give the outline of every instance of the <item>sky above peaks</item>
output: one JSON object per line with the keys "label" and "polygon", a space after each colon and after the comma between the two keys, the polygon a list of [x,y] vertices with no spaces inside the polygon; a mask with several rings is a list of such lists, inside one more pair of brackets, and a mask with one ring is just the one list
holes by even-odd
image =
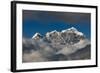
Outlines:
{"label": "sky above peaks", "polygon": [[31,37],[37,32],[43,35],[44,35],[48,32],[55,30],[60,31],[73,27],[74,27],[79,31],[85,34],[88,39],[90,39],[91,31],[90,32],[91,28],[91,20],[90,22],[91,17],[90,13],[83,13],[67,12],[59,12],[45,11],[41,11],[27,10],[23,10],[23,29],[22,27],[23,33],[23,37],[29,38],[33,38]]}

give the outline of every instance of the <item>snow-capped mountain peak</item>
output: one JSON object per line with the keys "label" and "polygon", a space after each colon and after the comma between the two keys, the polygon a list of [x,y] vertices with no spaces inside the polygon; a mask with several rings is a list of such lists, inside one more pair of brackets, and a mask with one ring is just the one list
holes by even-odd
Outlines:
{"label": "snow-capped mountain peak", "polygon": [[62,33],[70,31],[78,31],[76,28],[72,27],[71,28],[64,30],[61,31]]}
{"label": "snow-capped mountain peak", "polygon": [[76,28],[72,27],[67,30],[72,31],[78,35],[83,36],[84,34],[83,33],[78,31]]}
{"label": "snow-capped mountain peak", "polygon": [[49,42],[53,43],[64,44],[68,44],[72,45],[79,42],[81,40],[82,40],[86,39],[85,35],[81,32],[79,32],[76,28],[72,27],[71,28],[60,31],[62,32],[58,31],[54,30],[55,31],[47,32],[45,36],[43,36],[39,33],[37,33],[31,38],[37,40],[38,40],[42,39]]}
{"label": "snow-capped mountain peak", "polygon": [[85,36],[84,35],[83,33],[78,31],[75,27],[71,27],[71,28],[64,30],[60,31],[63,33],[74,33],[81,36]]}
{"label": "snow-capped mountain peak", "polygon": [[33,39],[38,39],[42,38],[42,35],[39,33],[35,33],[32,38]]}
{"label": "snow-capped mountain peak", "polygon": [[49,37],[51,35],[56,35],[54,34],[59,35],[59,32],[56,30],[49,32],[46,33],[46,37]]}
{"label": "snow-capped mountain peak", "polygon": [[72,30],[76,31],[78,30],[74,27],[72,27],[66,30]]}
{"label": "snow-capped mountain peak", "polygon": [[49,33],[54,33],[58,31],[56,30],[52,31]]}
{"label": "snow-capped mountain peak", "polygon": [[74,44],[78,42],[82,39],[85,39],[85,35],[81,32],[79,32],[76,28],[72,27],[71,28],[63,30],[60,32],[56,31],[56,30],[49,32],[46,33],[46,36],[45,36],[48,41],[56,43],[61,43],[70,44]]}
{"label": "snow-capped mountain peak", "polygon": [[61,33],[56,30],[52,31],[48,34],[55,34],[59,35],[59,33]]}

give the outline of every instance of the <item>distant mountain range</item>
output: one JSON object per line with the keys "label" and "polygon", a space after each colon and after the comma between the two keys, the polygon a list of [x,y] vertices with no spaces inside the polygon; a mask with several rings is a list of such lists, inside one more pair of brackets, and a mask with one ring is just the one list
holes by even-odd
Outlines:
{"label": "distant mountain range", "polygon": [[[43,61],[53,61],[68,60],[73,60],[86,59],[90,59],[90,42],[83,33],[78,31],[76,28],[72,27],[71,28],[60,31],[56,31],[56,30],[49,32],[46,33],[45,36],[43,36],[39,33],[38,32],[34,34],[32,38],[30,39],[23,38],[23,53],[24,51],[23,58],[23,62],[29,62],[40,61],[38,62]],[[38,54],[42,54],[41,55],[43,59],[44,60],[40,60],[37,58],[36,57],[29,61],[29,60],[27,61],[26,57],[25,59],[26,54],[25,56],[26,52],[28,55],[32,53],[33,51],[33,53],[36,52],[34,53],[38,52]]]}
{"label": "distant mountain range", "polygon": [[63,30],[60,32],[56,31],[56,30],[49,32],[48,31],[44,37],[39,33],[35,33],[37,34],[33,35],[32,39],[37,40],[41,40],[41,39],[45,41],[46,42],[60,44],[68,44],[69,45],[70,44],[71,45],[76,43],[80,41],[81,40],[82,40],[86,39],[84,34],[83,33],[78,31],[76,28],[73,27],[65,30]]}

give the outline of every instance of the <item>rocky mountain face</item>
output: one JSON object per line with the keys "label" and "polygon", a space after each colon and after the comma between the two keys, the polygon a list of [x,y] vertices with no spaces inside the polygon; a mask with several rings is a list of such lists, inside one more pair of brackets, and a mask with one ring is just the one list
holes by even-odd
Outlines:
{"label": "rocky mountain face", "polygon": [[[41,55],[42,59],[42,61],[54,61],[58,60],[56,61],[65,60],[74,60],[85,59],[89,59],[90,57],[90,42],[83,33],[78,31],[76,28],[73,27],[65,30],[59,31],[53,30],[55,31],[48,32],[44,35],[46,36],[43,36],[39,33],[34,34],[32,38],[31,39],[27,39],[23,38],[23,52],[26,52],[24,53],[23,54],[23,62],[27,62],[27,58],[24,56],[26,56],[25,53],[27,53],[29,55],[36,52]],[[28,59],[28,63],[29,62],[39,61],[40,63],[41,60],[38,60],[39,56],[37,59],[36,57],[34,58],[33,59],[29,61]],[[88,55],[85,55],[86,54]]]}
{"label": "rocky mountain face", "polygon": [[57,30],[50,32],[48,32],[45,37],[46,37],[47,40],[52,43],[65,44],[72,45],[79,42],[80,40],[85,39],[85,35],[84,37],[83,33],[79,32],[76,28],[73,27],[65,30],[60,31],[62,32],[55,31]]}

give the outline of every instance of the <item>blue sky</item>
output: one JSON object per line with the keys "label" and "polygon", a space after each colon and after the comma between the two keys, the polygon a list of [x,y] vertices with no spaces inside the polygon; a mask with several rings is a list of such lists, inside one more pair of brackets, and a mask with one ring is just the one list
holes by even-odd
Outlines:
{"label": "blue sky", "polygon": [[45,35],[47,32],[55,30],[59,31],[73,27],[74,27],[81,32],[83,32],[86,36],[89,40],[90,39],[91,31],[90,32],[91,28],[91,24],[90,21],[91,23],[90,19],[91,17],[89,16],[92,16],[88,13],[77,13],[73,12],[75,13],[71,12],[57,12],[45,11],[41,11],[27,10],[23,10],[23,37],[30,38],[37,32],[43,35]]}

